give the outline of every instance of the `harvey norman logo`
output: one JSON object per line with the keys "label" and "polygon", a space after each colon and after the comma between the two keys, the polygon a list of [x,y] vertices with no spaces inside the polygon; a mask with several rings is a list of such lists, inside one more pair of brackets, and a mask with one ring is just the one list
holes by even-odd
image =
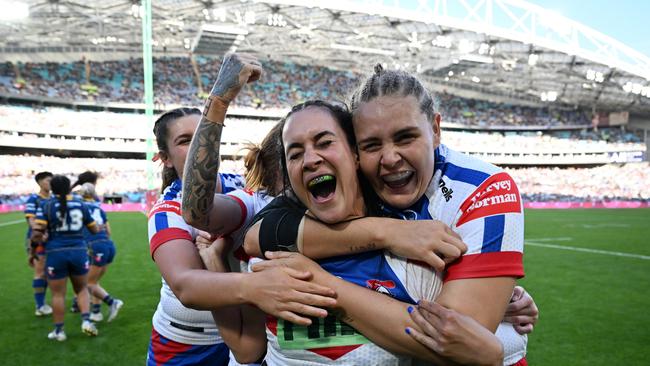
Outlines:
{"label": "harvey norman logo", "polygon": [[472,195],[467,198],[460,207],[462,214],[455,226],[460,226],[469,221],[483,217],[512,212],[521,212],[521,206],[518,189],[511,177],[505,171],[492,176],[477,188]]}
{"label": "harvey norman logo", "polygon": [[149,217],[150,217],[157,213],[162,212],[170,212],[175,213],[179,215],[181,214],[181,205],[179,202],[171,201],[162,201],[153,206],[153,207],[150,212]]}

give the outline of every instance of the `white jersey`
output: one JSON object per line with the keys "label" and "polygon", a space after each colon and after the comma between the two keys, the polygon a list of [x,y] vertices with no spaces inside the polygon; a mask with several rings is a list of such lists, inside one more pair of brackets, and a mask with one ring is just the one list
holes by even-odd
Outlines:
{"label": "white jersey", "polygon": [[[399,210],[386,206],[381,207],[385,212],[394,217],[412,220],[432,219],[441,221],[457,232],[468,246],[468,251],[457,261],[449,266],[444,276],[421,264],[388,254],[391,267],[404,281],[406,287],[415,300],[423,299],[434,300],[440,293],[443,282],[456,279],[506,276],[523,277],[523,240],[524,228],[523,205],[516,185],[510,176],[497,167],[440,145],[435,154],[435,169],[433,178],[424,196],[407,210]],[[504,365],[512,365],[526,355],[527,337],[516,332],[511,323],[501,323],[495,333],[504,346]]]}
{"label": "white jersey", "polygon": [[[254,192],[246,189],[238,189],[228,193],[228,196],[234,199],[240,206],[241,210],[241,219],[239,224],[235,230],[229,234],[234,243],[231,258],[230,265],[232,271],[247,272],[249,257],[243,249],[244,238],[248,227],[252,222],[255,215],[265,207],[268,203],[272,201],[274,197],[267,194],[263,191],[258,191]],[[238,260],[233,262],[232,258]]]}
{"label": "white jersey", "polygon": [[[398,210],[385,206],[384,210],[392,216],[407,219],[434,219],[442,221],[460,234],[469,249],[462,259],[450,266],[445,274],[437,273],[425,264],[399,257],[387,252],[376,254],[371,252],[344,258],[335,258],[319,261],[322,267],[331,273],[352,282],[386,294],[405,302],[414,303],[420,299],[435,300],[441,291],[444,281],[453,279],[504,276],[523,277],[522,255],[523,247],[523,218],[521,200],[516,186],[510,177],[498,168],[441,146],[436,152],[436,166],[434,178],[424,197],[414,206],[406,210]],[[332,317],[316,322],[311,327],[301,327],[271,318],[267,323],[268,349],[266,359],[269,365],[409,365],[413,361],[392,354],[371,343],[350,327]],[[505,354],[504,365],[513,364],[525,356],[526,337],[518,335],[511,324],[503,323],[498,328],[497,335],[504,345]]]}
{"label": "white jersey", "polygon": [[[212,316],[211,312],[190,309],[182,305],[163,278],[160,293],[160,301],[152,320],[154,329],[163,336],[180,343],[195,345],[209,345],[223,342]],[[165,189],[161,196],[150,212],[148,222],[150,250],[152,257],[155,251],[162,245],[174,239],[185,239],[193,242],[197,234],[197,230],[186,224],[181,215],[181,196],[182,188],[180,178]],[[229,192],[240,187],[235,175],[220,174],[222,191]]]}

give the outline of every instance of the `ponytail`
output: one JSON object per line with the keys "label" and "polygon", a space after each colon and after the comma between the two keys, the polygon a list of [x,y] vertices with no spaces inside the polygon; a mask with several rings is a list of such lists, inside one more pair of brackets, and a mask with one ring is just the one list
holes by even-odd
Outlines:
{"label": "ponytail", "polygon": [[[70,181],[67,177],[60,175],[55,175],[52,179],[50,184],[51,184],[52,193],[56,196],[59,203],[59,217],[63,220],[65,219],[68,224],[70,219],[67,214],[67,196],[71,191]],[[63,225],[63,221],[57,223],[59,227]]]}

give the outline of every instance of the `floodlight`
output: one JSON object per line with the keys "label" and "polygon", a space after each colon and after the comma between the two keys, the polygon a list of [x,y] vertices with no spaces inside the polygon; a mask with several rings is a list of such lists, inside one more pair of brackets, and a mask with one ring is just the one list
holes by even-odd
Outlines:
{"label": "floodlight", "polygon": [[0,20],[5,21],[14,21],[21,20],[25,19],[29,17],[29,5],[25,3],[16,1],[4,1],[0,0],[0,9],[4,9],[0,13]]}
{"label": "floodlight", "polygon": [[475,46],[474,42],[465,39],[461,39],[459,42],[458,48],[461,53],[469,53],[475,50]]}

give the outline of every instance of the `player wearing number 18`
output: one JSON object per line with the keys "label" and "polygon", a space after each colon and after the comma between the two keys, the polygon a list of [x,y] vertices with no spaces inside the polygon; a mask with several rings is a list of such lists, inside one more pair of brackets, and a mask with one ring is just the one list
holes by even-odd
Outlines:
{"label": "player wearing number 18", "polygon": [[89,319],[89,294],[87,290],[87,275],[89,266],[87,248],[83,232],[84,225],[93,233],[99,232],[100,228],[92,217],[86,205],[80,200],[71,196],[70,180],[64,176],[55,175],[50,182],[53,196],[38,208],[32,237],[33,241],[42,241],[43,235],[47,230],[48,238],[45,244],[46,258],[46,272],[52,295],[54,330],[48,334],[48,338],[64,342],[66,338],[63,328],[65,314],[64,309],[66,286],[66,280],[69,276],[77,296],[82,317],[82,332],[92,336],[97,335],[98,331],[93,323]]}

